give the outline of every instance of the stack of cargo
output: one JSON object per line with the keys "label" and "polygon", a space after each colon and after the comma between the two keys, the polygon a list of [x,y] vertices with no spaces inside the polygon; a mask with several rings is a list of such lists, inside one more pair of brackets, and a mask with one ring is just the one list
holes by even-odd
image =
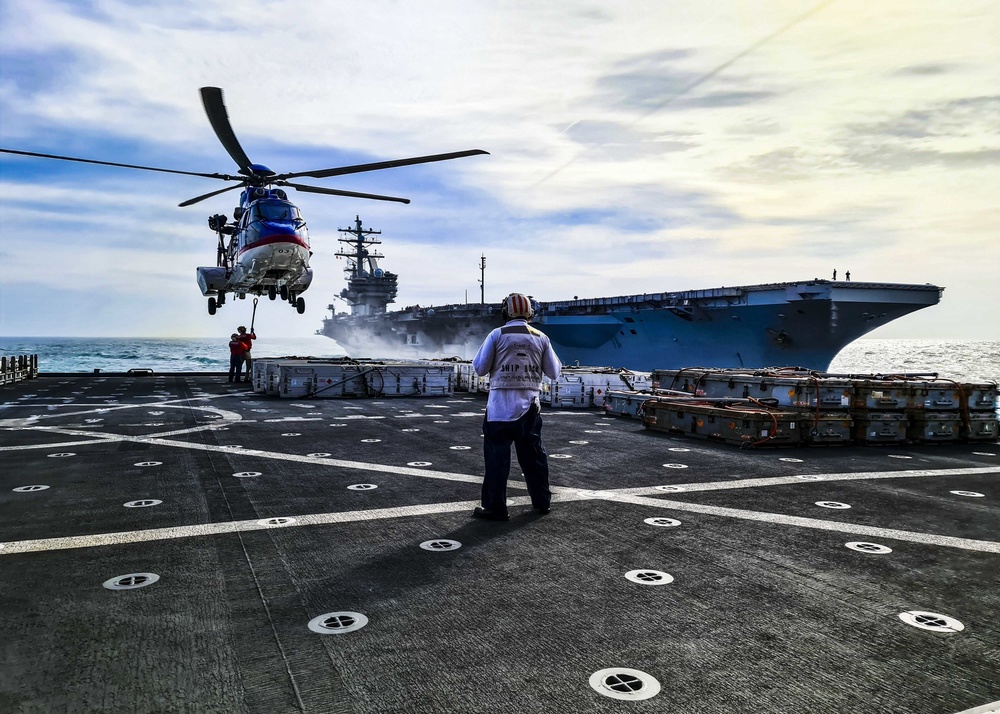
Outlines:
{"label": "stack of cargo", "polygon": [[[840,375],[798,369],[732,370],[700,368],[657,370],[653,372],[651,393],[614,394],[608,412],[643,417],[648,428],[755,445],[795,444],[797,439],[804,444],[851,444],[951,443],[961,441],[996,441],[1000,430],[996,413],[997,383],[962,384],[932,375]],[[771,415],[772,427],[769,431],[761,422],[762,413]]]}
{"label": "stack of cargo", "polygon": [[801,412],[758,406],[747,400],[709,400],[672,396],[650,398],[644,405],[644,424],[648,429],[686,435],[750,447],[766,446],[797,446],[803,443],[803,420]]}
{"label": "stack of cargo", "polygon": [[252,380],[254,392],[286,398],[339,398],[429,396],[450,396],[454,394],[456,379],[456,365],[423,361],[380,361],[343,358],[328,359],[298,358],[260,358],[253,361]]}
{"label": "stack of cargo", "polygon": [[606,367],[564,366],[558,379],[543,378],[539,397],[541,402],[552,407],[586,408],[591,407],[603,408],[611,391],[626,389],[631,391],[649,389],[651,375],[647,372],[637,372],[625,369]]}

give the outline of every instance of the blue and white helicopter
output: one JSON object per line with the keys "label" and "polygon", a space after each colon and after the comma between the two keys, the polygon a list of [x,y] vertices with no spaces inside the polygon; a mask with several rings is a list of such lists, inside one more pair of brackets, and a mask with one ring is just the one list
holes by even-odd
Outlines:
{"label": "blue and white helicopter", "polygon": [[281,186],[304,192],[406,203],[409,199],[383,195],[363,193],[293,183],[288,180],[303,177],[318,179],[417,164],[435,162],[488,153],[479,149],[325,169],[278,174],[262,164],[252,163],[240,145],[231,126],[220,87],[204,87],[199,90],[209,120],[220,142],[239,167],[238,175],[191,172],[0,148],[3,153],[195,176],[234,182],[238,184],[192,198],[178,205],[184,207],[241,187],[240,201],[233,214],[233,223],[220,213],[208,218],[209,227],[218,235],[217,266],[196,268],[197,280],[203,294],[208,297],[208,312],[213,315],[226,301],[227,293],[242,299],[248,294],[268,296],[273,301],[279,296],[294,306],[301,315],[305,309],[305,302],[301,295],[312,283],[312,270],[309,266],[310,250],[307,228],[298,207],[291,203]]}

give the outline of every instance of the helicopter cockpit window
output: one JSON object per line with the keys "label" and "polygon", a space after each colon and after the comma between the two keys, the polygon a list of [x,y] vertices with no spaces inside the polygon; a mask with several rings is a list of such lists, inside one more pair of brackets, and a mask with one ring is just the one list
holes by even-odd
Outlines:
{"label": "helicopter cockpit window", "polygon": [[273,201],[260,201],[254,205],[252,211],[253,213],[252,220],[257,220],[285,222],[300,222],[302,220],[297,207],[285,202]]}

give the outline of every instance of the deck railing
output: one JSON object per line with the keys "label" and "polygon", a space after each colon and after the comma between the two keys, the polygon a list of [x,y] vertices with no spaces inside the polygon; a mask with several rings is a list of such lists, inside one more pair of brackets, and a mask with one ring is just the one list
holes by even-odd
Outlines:
{"label": "deck railing", "polygon": [[0,357],[0,385],[4,385],[25,379],[30,379],[38,376],[38,356],[37,355],[22,355],[4,356]]}

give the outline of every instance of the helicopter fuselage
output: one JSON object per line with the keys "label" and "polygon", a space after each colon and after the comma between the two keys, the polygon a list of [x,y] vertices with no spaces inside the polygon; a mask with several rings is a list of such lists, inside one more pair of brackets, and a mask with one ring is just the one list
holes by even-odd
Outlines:
{"label": "helicopter fuselage", "polygon": [[203,294],[210,297],[210,310],[225,303],[226,292],[243,299],[248,295],[267,295],[274,300],[278,295],[297,307],[304,304],[298,296],[310,286],[313,275],[308,263],[311,255],[307,228],[298,208],[287,200],[284,191],[257,187],[244,191],[240,205],[234,213],[236,221],[229,224],[225,216],[217,215],[209,218],[209,225],[219,236],[218,263],[214,268],[202,267],[197,268],[198,282]]}

